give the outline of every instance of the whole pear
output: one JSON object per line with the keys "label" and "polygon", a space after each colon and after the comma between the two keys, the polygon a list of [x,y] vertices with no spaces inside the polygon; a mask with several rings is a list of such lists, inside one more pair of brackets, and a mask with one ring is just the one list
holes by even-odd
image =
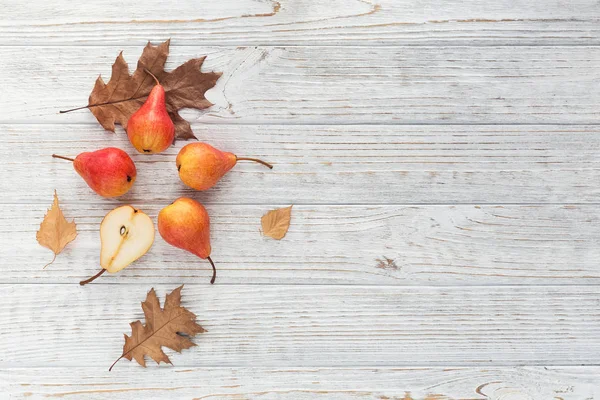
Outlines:
{"label": "whole pear", "polygon": [[137,172],[133,161],[126,152],[118,148],[110,147],[91,152],[85,152],[80,154],[74,159],[53,154],[52,157],[72,161],[75,170],[82,177],[92,190],[104,197],[115,197],[123,195],[131,188],[135,181]]}
{"label": "whole pear", "polygon": [[175,130],[174,125],[166,109],[165,96],[165,90],[158,80],[153,74],[146,70],[146,72],[152,76],[156,83],[145,102],[129,119],[127,123],[127,134],[130,141],[136,150],[141,153],[159,153],[165,150],[173,143]]}
{"label": "whole pear", "polygon": [[197,190],[205,190],[210,188],[216,184],[220,179],[223,176],[235,166],[238,161],[243,160],[258,162],[272,169],[272,165],[261,160],[253,158],[243,157],[239,157],[232,153],[219,150],[206,143],[196,142],[184,146],[180,151],[176,159],[176,164],[179,174],[180,179],[188,186]]}
{"label": "whole pear", "polygon": [[190,198],[181,197],[161,210],[158,215],[158,229],[160,234],[165,241],[175,247],[188,251],[203,259],[207,259],[211,263],[213,270],[213,275],[210,283],[213,284],[216,278],[216,268],[210,256],[211,252],[210,237],[210,222],[208,213],[202,204]]}

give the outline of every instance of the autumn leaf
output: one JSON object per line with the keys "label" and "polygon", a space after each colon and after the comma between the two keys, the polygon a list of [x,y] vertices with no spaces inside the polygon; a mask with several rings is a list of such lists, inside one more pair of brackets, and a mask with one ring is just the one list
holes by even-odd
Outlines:
{"label": "autumn leaf", "polygon": [[197,334],[205,332],[203,328],[195,322],[197,316],[180,305],[182,285],[166,296],[164,306],[161,310],[159,301],[153,288],[148,292],[146,300],[141,304],[145,317],[146,324],[144,325],[138,320],[130,324],[132,331],[131,337],[124,335],[125,341],[122,354],[109,369],[109,372],[117,362],[123,358],[130,360],[135,359],[141,366],[146,367],[144,356],[148,355],[160,365],[160,362],[171,363],[167,355],[162,351],[161,347],[165,346],[178,352],[196,345],[187,337],[193,337]]}
{"label": "autumn leaf", "polygon": [[60,208],[56,191],[55,190],[53,204],[46,214],[35,237],[39,244],[53,251],[55,256],[50,263],[46,264],[43,269],[54,262],[57,256],[69,242],[73,241],[77,235],[76,225],[73,221],[69,222],[66,220]]}
{"label": "autumn leaf", "polygon": [[[170,39],[158,46],[154,46],[148,43],[138,61],[136,70],[130,75],[128,65],[121,52],[112,66],[112,74],[108,84],[99,76],[89,97],[88,105],[80,108],[89,108],[100,124],[107,130],[115,132],[115,124],[120,124],[126,129],[129,118],[144,103],[155,84],[154,79],[144,70],[146,69],[156,76],[166,92],[166,107],[175,126],[175,138],[184,140],[194,138],[190,124],[179,115],[178,111],[183,108],[205,109],[213,104],[205,98],[205,92],[214,86],[221,74],[212,72],[204,73],[200,71],[205,57],[192,59],[181,65],[171,72],[165,72],[164,66],[169,53]],[[75,109],[60,112],[68,112]]]}
{"label": "autumn leaf", "polygon": [[291,217],[292,206],[283,208],[270,211],[263,215],[261,219],[263,234],[278,240],[282,239],[286,234],[289,228]]}

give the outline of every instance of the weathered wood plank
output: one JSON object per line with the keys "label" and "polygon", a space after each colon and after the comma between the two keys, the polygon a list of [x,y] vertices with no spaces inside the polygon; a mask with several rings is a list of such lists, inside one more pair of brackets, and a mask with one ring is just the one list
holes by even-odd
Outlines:
{"label": "weathered wood plank", "polygon": [[[0,394],[22,398],[132,398],[301,398],[444,399],[591,399],[600,396],[599,368],[497,368],[515,364],[566,365],[597,364],[600,351],[599,226],[597,219],[600,81],[600,31],[600,3],[589,0],[560,1],[516,0],[446,2],[343,0],[196,2],[169,8],[155,0],[140,5],[112,0],[91,4],[53,0],[26,8],[14,1],[3,4],[0,20],[0,92],[0,160],[0,201],[4,208],[0,221]],[[182,144],[152,158],[135,155],[140,174],[135,190],[123,199],[144,208],[155,219],[159,209],[179,195],[191,195],[207,203],[213,220],[213,249],[219,268],[218,285],[208,286],[209,266],[158,239],[151,253],[127,270],[82,289],[75,282],[97,270],[99,221],[117,201],[105,201],[92,194],[69,166],[47,158],[53,152],[71,155],[113,144],[131,150],[121,131],[116,137],[103,133],[87,111],[57,116],[56,110],[84,104],[97,73],[106,76],[119,49],[133,65],[146,40],[174,39],[170,68],[194,56],[209,54],[205,69],[225,72],[218,86],[207,95],[216,105],[205,112],[187,112],[201,138],[235,153],[260,156],[277,164],[274,172],[246,164],[233,171],[217,188],[205,193],[189,192],[177,179],[172,160]],[[129,321],[142,316],[139,304],[148,288],[158,285],[159,296],[185,282],[184,304],[196,312],[208,332],[197,339],[198,348],[171,357],[178,369],[142,368],[123,361],[111,375],[104,369],[118,356]],[[68,216],[76,218],[81,234],[51,268],[41,271],[51,254],[35,243],[35,232],[56,187]],[[260,236],[259,217],[270,208],[296,203],[291,231],[281,243]],[[497,205],[493,203],[543,203],[547,205]],[[444,205],[453,203],[485,203],[489,205]],[[459,124],[505,124],[501,126],[453,125]]]}
{"label": "weathered wood plank", "polygon": [[[208,205],[212,221],[212,255],[218,267],[218,283],[280,284],[378,284],[391,285],[598,284],[600,280],[600,220],[595,206],[294,206],[291,228],[283,240],[277,242],[260,234],[260,217],[268,210],[278,206]],[[52,265],[43,270],[43,266],[52,259],[52,253],[36,243],[35,234],[53,194],[46,193],[47,204],[37,206],[6,204],[0,220],[0,271],[0,283],[75,283],[98,272],[100,245],[98,230],[102,217],[114,206],[107,204],[63,204],[66,215],[78,224],[79,236]],[[208,263],[165,243],[158,235],[153,247],[146,256],[118,274],[105,274],[98,283],[208,283],[211,271]],[[134,204],[150,214],[154,221],[161,205]]]}
{"label": "weathered wood plank", "polygon": [[278,369],[250,368],[151,368],[144,370],[135,366],[119,366],[119,371],[110,373],[100,368],[54,368],[0,369],[0,390],[9,397],[33,399],[64,398],[129,399],[139,396],[149,400],[170,398],[219,399],[254,399],[258,400],[281,399],[368,399],[379,400],[392,399],[413,400],[554,399],[571,400],[594,399],[600,396],[599,367],[558,367],[484,368],[310,368],[282,368]]}
{"label": "weathered wood plank", "polygon": [[600,126],[285,126],[193,125],[198,137],[218,147],[241,155],[262,157],[275,165],[273,171],[253,163],[240,163],[208,192],[196,192],[186,187],[178,178],[174,159],[185,142],[178,142],[164,154],[150,156],[137,154],[122,131],[113,136],[96,125],[14,124],[0,126],[0,158],[4,166],[0,171],[0,202],[49,205],[48,197],[56,188],[65,203],[116,203],[101,198],[91,191],[68,162],[50,158],[53,153],[71,156],[109,146],[117,146],[129,152],[138,166],[138,178],[132,190],[120,200],[138,203],[165,204],[182,195],[193,196],[209,204],[340,204],[557,203],[597,203],[600,199],[597,182],[600,182]]}
{"label": "weathered wood plank", "polygon": [[566,4],[559,0],[501,0],[490,2],[471,0],[456,2],[434,0],[423,3],[415,0],[398,2],[393,0],[313,0],[301,1],[283,0],[259,1],[243,0],[219,2],[201,1],[183,2],[175,7],[166,7],[159,0],[146,0],[143,8],[134,3],[111,0],[91,4],[54,0],[38,3],[34,7],[24,7],[18,2],[4,2],[0,31],[1,45],[54,44],[136,44],[141,45],[149,39],[160,40],[171,38],[178,44],[205,45],[223,44],[236,45],[292,44],[297,45],[329,44],[342,45],[455,44],[599,44],[600,5],[592,0],[571,0]]}
{"label": "weathered wood plank", "polygon": [[[177,367],[348,367],[457,366],[548,365],[576,366],[596,363],[600,348],[599,315],[600,293],[597,287],[575,286],[517,287],[430,287],[277,285],[271,286],[211,285],[185,285],[182,303],[196,314],[207,332],[194,340],[198,347],[179,354],[168,353]],[[108,367],[121,354],[124,332],[130,331],[129,322],[143,316],[140,303],[151,286],[155,287],[160,298],[177,285],[117,285],[27,285],[0,285],[0,367]],[[128,365],[122,361],[116,367],[115,373]]]}
{"label": "weathered wood plank", "polygon": [[[169,69],[195,56],[208,55],[204,69],[224,72],[223,76],[207,96],[215,105],[207,110],[185,112],[186,116],[199,122],[216,123],[258,123],[337,124],[368,123],[391,124],[430,123],[564,123],[573,124],[600,123],[600,47],[362,47],[173,47],[169,59]],[[0,91],[11,94],[0,98],[1,122],[32,123],[36,122],[73,123],[77,122],[96,123],[88,110],[58,115],[58,110],[85,105],[97,74],[109,76],[112,62],[122,48],[129,63],[135,63],[143,47],[104,46],[100,47],[0,47],[0,76],[19,78],[1,80]]]}

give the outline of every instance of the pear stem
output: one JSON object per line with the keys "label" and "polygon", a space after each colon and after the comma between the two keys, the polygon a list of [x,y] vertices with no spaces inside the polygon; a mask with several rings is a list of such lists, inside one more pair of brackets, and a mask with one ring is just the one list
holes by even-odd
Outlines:
{"label": "pear stem", "polygon": [[105,271],[106,273],[106,269],[100,269],[102,270],[95,275],[87,279],[80,282],[81,287],[82,286],[92,282],[93,281],[97,278],[101,276]]}
{"label": "pear stem", "polygon": [[156,76],[151,72],[148,69],[144,68],[144,71],[152,77],[155,81],[157,85],[160,85],[160,83]]}
{"label": "pear stem", "polygon": [[57,158],[70,161],[72,161],[70,162],[76,161],[72,158],[67,157],[54,154],[52,154],[53,159],[54,158]]}
{"label": "pear stem", "polygon": [[259,163],[266,166],[270,169],[273,169],[273,165],[259,159],[246,157],[238,157],[236,156],[237,161],[242,161],[246,160],[247,161],[251,161]]}
{"label": "pear stem", "polygon": [[208,256],[207,259],[210,263],[212,267],[213,271],[213,275],[211,280],[210,283],[213,284],[214,284],[216,277],[216,270],[215,265],[212,260],[210,256]]}

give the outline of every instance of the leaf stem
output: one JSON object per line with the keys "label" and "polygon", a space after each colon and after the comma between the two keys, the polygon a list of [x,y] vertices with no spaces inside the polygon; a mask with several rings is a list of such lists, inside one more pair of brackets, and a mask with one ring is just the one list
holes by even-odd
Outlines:
{"label": "leaf stem", "polygon": [[85,106],[83,106],[71,109],[65,110],[60,110],[59,113],[66,113],[74,111],[83,109],[88,108],[91,106],[89,105]]}
{"label": "leaf stem", "polygon": [[72,162],[74,161],[76,161],[72,158],[67,157],[54,154],[52,154],[53,159],[54,158],[57,158],[67,160]]}
{"label": "leaf stem", "polygon": [[213,284],[214,284],[216,277],[216,269],[214,264],[210,256],[208,256],[207,259],[210,263],[212,267],[213,271],[213,275],[211,280],[210,283]]}
{"label": "leaf stem", "polygon": [[102,270],[95,275],[87,279],[80,282],[81,287],[82,286],[92,282],[93,281],[97,278],[101,276],[105,271],[106,273],[106,269],[100,269]]}
{"label": "leaf stem", "polygon": [[247,161],[251,161],[259,163],[266,166],[270,169],[273,169],[273,165],[259,159],[246,157],[238,157],[236,156],[237,161],[242,161],[246,160]]}
{"label": "leaf stem", "polygon": [[125,356],[123,355],[121,355],[110,367],[108,371],[110,372],[117,362]]}
{"label": "leaf stem", "polygon": [[52,264],[55,260],[57,255],[58,254],[54,253],[54,256],[51,262],[47,263],[43,268],[44,269],[48,266]]}

